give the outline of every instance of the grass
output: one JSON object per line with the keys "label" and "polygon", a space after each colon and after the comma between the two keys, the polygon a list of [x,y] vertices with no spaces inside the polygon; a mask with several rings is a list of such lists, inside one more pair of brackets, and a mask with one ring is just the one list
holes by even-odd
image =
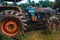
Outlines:
{"label": "grass", "polygon": [[46,31],[40,30],[34,30],[26,32],[24,36],[19,37],[19,40],[60,40],[60,27],[56,32],[52,32],[52,34],[45,34],[41,33]]}
{"label": "grass", "polygon": [[[60,40],[60,28],[57,28],[59,29],[55,32],[50,33],[52,34],[47,34],[46,31],[42,30],[35,30],[27,31],[24,36],[21,35],[17,38],[20,40]],[[2,40],[8,40],[7,36],[5,39]],[[13,40],[15,40],[14,38]]]}
{"label": "grass", "polygon": [[60,14],[55,16],[58,18],[60,18]]}

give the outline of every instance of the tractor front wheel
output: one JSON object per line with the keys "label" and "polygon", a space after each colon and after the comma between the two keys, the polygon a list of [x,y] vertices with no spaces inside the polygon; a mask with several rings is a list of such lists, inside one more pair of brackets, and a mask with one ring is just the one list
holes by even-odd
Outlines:
{"label": "tractor front wheel", "polygon": [[53,32],[55,32],[57,29],[58,25],[57,24],[57,20],[56,22],[54,21],[53,21],[49,23],[49,29],[50,33]]}

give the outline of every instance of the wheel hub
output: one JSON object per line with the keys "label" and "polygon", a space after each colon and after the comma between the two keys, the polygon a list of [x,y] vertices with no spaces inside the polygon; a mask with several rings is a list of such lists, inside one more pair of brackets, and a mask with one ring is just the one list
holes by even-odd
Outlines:
{"label": "wheel hub", "polygon": [[16,21],[10,20],[8,21],[6,21],[2,22],[2,24],[1,29],[3,33],[9,36],[14,36],[18,34],[16,33],[18,33],[20,29],[18,23]]}
{"label": "wheel hub", "polygon": [[8,25],[10,29],[14,29],[14,25],[12,24],[10,24]]}

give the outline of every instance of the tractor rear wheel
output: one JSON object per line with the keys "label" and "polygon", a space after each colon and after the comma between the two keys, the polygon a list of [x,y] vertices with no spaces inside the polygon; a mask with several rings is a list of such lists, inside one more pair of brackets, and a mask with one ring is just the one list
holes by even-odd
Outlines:
{"label": "tractor rear wheel", "polygon": [[26,22],[25,17],[16,11],[14,10],[7,10],[0,13],[4,14],[3,15],[3,18],[1,22],[1,32],[6,35],[11,37],[17,35],[19,33],[24,33],[24,30],[26,30],[26,26],[27,26]]}

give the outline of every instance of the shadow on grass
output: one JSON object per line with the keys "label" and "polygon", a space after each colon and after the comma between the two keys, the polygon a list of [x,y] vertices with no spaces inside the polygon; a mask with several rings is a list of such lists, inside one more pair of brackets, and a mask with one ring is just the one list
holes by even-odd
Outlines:
{"label": "shadow on grass", "polygon": [[35,28],[29,29],[25,32],[36,31],[38,31],[42,34],[46,35],[50,35],[51,33],[47,30],[42,27],[38,28]]}

